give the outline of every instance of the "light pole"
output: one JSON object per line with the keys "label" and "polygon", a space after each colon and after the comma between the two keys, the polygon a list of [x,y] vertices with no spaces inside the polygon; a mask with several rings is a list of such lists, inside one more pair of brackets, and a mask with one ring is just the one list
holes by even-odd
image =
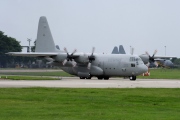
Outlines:
{"label": "light pole", "polygon": [[166,46],[164,46],[165,48],[165,57],[166,55]]}
{"label": "light pole", "polygon": [[31,39],[27,38],[27,40],[29,43],[29,52],[31,52],[31,48],[30,45]]}

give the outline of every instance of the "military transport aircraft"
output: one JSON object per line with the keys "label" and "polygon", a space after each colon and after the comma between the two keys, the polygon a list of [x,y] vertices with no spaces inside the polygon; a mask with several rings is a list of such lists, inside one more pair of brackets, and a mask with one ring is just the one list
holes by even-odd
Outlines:
{"label": "military transport aircraft", "polygon": [[7,53],[7,54],[15,56],[24,56],[37,57],[44,58],[49,61],[49,63],[55,66],[59,66],[61,69],[70,74],[80,77],[80,79],[92,79],[90,78],[94,76],[100,79],[108,79],[111,77],[116,76],[129,77],[130,80],[136,80],[136,76],[142,74],[148,70],[147,66],[144,64],[140,57],[135,55],[119,54],[100,54],[94,53],[95,49],[93,46],[92,51],[91,53],[78,53],[77,54],[76,49],[71,53],[70,54],[66,48],[62,51],[56,48],[46,17],[42,16],[39,21],[37,38],[36,43],[35,52],[26,53],[18,52],[11,52]]}
{"label": "military transport aircraft", "polygon": [[144,64],[147,64],[150,68],[153,67],[157,67],[158,66],[166,68],[173,68],[174,66],[174,65],[171,60],[168,59],[173,58],[178,58],[174,56],[158,56],[156,55],[157,51],[156,49],[151,57],[147,51],[146,54],[139,55],[139,57],[143,60]]}

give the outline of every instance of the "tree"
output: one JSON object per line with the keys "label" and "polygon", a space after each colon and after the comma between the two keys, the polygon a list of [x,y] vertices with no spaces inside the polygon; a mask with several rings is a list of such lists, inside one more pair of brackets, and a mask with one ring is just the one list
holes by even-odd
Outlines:
{"label": "tree", "polygon": [[14,38],[6,36],[8,35],[4,35],[4,34],[1,30],[0,32],[0,67],[7,67],[8,64],[11,64],[16,62],[19,61],[19,58],[7,55],[4,53],[11,52],[21,52],[22,50],[22,48],[19,41],[18,41]]}

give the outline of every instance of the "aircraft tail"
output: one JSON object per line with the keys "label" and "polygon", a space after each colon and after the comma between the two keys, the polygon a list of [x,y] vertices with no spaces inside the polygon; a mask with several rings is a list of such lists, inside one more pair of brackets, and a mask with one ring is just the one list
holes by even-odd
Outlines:
{"label": "aircraft tail", "polygon": [[57,51],[55,45],[50,29],[46,18],[47,17],[44,16],[40,17],[39,21],[38,30],[36,44],[35,52],[53,52]]}
{"label": "aircraft tail", "polygon": [[118,50],[119,49],[115,46],[111,54],[119,54]]}
{"label": "aircraft tail", "polygon": [[112,54],[126,54],[123,46],[121,44],[119,47],[119,51],[117,46],[115,46],[112,52]]}
{"label": "aircraft tail", "polygon": [[119,47],[119,54],[126,54],[123,46],[121,44]]}

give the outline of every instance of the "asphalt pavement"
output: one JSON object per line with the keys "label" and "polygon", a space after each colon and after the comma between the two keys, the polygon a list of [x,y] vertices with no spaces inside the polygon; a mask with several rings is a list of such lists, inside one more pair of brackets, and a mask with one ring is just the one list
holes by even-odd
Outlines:
{"label": "asphalt pavement", "polygon": [[34,87],[45,87],[68,88],[180,88],[180,80],[161,79],[138,79],[135,81],[130,81],[129,79],[117,78],[111,78],[108,80],[98,80],[97,78],[87,79],[80,79],[76,77],[64,77],[60,80],[5,80],[1,79],[0,82],[0,88],[15,88]]}

